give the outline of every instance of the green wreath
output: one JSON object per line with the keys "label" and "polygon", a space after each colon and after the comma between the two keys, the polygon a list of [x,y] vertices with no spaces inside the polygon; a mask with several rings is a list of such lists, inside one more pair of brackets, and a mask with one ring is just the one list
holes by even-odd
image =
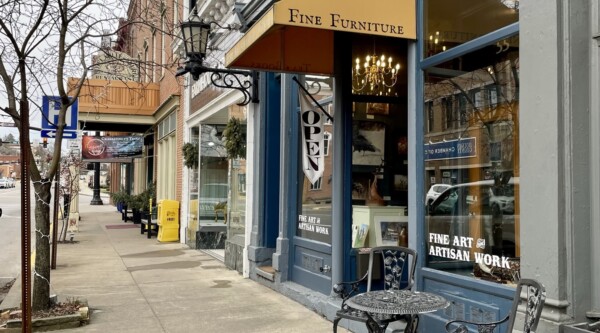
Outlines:
{"label": "green wreath", "polygon": [[190,169],[194,169],[198,167],[198,163],[199,149],[198,144],[194,143],[185,143],[182,147],[183,156],[184,160],[184,165]]}
{"label": "green wreath", "polygon": [[228,122],[223,132],[223,137],[225,140],[225,146],[227,153],[229,159],[244,158],[246,157],[246,137],[245,124],[242,124],[240,120],[232,117]]}

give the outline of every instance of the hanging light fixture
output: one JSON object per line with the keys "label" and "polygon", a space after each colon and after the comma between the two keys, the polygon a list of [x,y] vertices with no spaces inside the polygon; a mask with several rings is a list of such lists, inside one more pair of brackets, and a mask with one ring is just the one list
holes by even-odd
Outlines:
{"label": "hanging light fixture", "polygon": [[398,95],[391,89],[397,82],[397,77],[401,67],[399,63],[393,64],[393,60],[391,56],[387,57],[383,54],[379,56],[375,54],[369,54],[363,59],[357,57],[353,68],[352,83],[353,93],[360,92],[365,94],[385,96]]}
{"label": "hanging light fixture", "polygon": [[[258,102],[258,94],[257,90],[258,76],[255,71],[234,70],[218,68],[212,68],[204,66],[203,62],[206,56],[210,35],[211,23],[223,29],[231,30],[231,26],[222,26],[215,22],[205,22],[198,17],[196,9],[194,9],[189,18],[189,20],[180,24],[180,28],[181,37],[185,51],[186,59],[184,66],[178,68],[176,72],[176,76],[180,76],[190,72],[193,80],[198,80],[201,74],[206,73],[210,73],[210,79],[213,85],[222,88],[234,89],[240,91],[244,97],[243,101],[237,104],[242,106],[254,102]],[[250,80],[243,81],[240,77],[248,77]]]}

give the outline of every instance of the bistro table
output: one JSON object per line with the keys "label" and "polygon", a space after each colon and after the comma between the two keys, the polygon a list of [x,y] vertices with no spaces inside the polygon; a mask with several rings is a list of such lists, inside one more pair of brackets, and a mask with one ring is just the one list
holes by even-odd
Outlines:
{"label": "bistro table", "polygon": [[[450,303],[443,297],[433,293],[405,290],[377,290],[359,294],[348,299],[346,303],[349,307],[366,312],[368,317],[373,320],[368,313],[375,313],[393,315],[416,315],[422,313],[432,312],[438,310],[448,307]],[[368,331],[372,333],[379,332],[376,325],[367,323]]]}

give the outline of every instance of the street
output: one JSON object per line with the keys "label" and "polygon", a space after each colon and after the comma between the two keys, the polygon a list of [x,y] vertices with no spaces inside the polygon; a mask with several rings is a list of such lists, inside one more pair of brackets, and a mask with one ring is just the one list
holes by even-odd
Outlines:
{"label": "street", "polygon": [[21,252],[20,248],[21,240],[21,227],[20,223],[21,217],[21,211],[20,194],[21,184],[17,182],[15,188],[4,188],[0,189],[0,207],[3,211],[2,217],[0,217],[0,264],[0,278],[4,277],[15,278],[20,274],[21,266]]}

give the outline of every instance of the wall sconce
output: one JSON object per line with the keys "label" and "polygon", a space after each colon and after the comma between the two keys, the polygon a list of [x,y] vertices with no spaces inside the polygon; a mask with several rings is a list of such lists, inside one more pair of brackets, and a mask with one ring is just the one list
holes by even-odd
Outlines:
{"label": "wall sconce", "polygon": [[[212,23],[224,29],[231,30],[232,28],[228,26],[222,26],[215,22],[205,23],[198,16],[195,8],[187,21],[181,23],[180,28],[186,56],[185,66],[177,68],[176,76],[181,76],[189,72],[195,81],[199,79],[200,75],[204,73],[211,73],[210,78],[212,84],[221,88],[235,89],[241,92],[244,96],[243,102],[237,104],[241,106],[249,104],[251,100],[254,103],[258,102],[258,95],[257,90],[258,84],[258,76],[256,71],[233,70],[216,68],[211,68],[203,66],[203,61],[205,57]],[[248,77],[252,79],[248,81],[242,81],[239,76]],[[252,93],[248,89],[253,88]]]}

